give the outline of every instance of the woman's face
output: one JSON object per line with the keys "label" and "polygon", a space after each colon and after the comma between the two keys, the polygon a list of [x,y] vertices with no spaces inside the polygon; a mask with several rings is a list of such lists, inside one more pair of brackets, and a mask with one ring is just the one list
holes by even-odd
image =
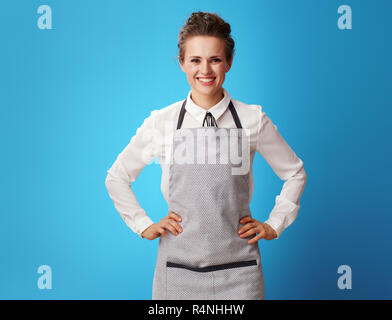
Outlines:
{"label": "woman's face", "polygon": [[185,72],[193,93],[200,95],[213,97],[220,93],[225,79],[225,73],[231,68],[232,59],[228,62],[226,59],[224,43],[222,39],[210,36],[194,36],[187,40],[185,44],[185,50],[183,63],[180,62],[181,69]]}

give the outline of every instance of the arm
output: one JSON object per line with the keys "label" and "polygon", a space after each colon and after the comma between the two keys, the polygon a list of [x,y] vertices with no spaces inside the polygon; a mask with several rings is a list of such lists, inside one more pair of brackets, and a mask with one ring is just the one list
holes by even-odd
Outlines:
{"label": "arm", "polygon": [[116,160],[108,171],[105,183],[106,187],[115,207],[129,228],[141,237],[143,231],[153,224],[153,222],[139,204],[131,187],[131,183],[135,181],[141,171],[156,155],[156,149],[153,143],[154,132],[156,133],[155,127],[154,110],[149,117],[145,120],[141,127],[137,129],[136,133],[122,152],[118,156]]}
{"label": "arm", "polygon": [[272,168],[275,173],[281,180],[285,181],[281,190],[280,195],[276,196],[274,207],[265,223],[272,227],[277,232],[277,239],[286,227],[287,228],[296,218],[300,205],[300,198],[303,192],[306,183],[307,177],[304,169],[302,160],[298,158],[294,152],[281,136],[276,127],[260,107],[260,121],[257,144],[257,150]]}

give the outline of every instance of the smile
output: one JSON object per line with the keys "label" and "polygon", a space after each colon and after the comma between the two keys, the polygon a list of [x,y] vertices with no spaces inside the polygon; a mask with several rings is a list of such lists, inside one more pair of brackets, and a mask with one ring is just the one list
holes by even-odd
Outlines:
{"label": "smile", "polygon": [[215,77],[206,77],[202,78],[197,78],[198,81],[204,86],[208,86],[213,84],[215,80]]}

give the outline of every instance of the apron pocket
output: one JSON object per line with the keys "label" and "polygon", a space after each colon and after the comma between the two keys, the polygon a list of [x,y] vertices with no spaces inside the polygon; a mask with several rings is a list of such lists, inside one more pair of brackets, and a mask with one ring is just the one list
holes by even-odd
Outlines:
{"label": "apron pocket", "polygon": [[213,299],[213,277],[212,273],[206,272],[200,272],[189,270],[187,266],[167,262],[166,273],[166,279],[167,291],[166,298],[170,300],[172,299],[179,300],[206,300]]}
{"label": "apron pocket", "polygon": [[219,299],[223,300],[230,299],[264,299],[264,289],[263,278],[260,266],[258,266],[256,260],[250,260],[210,266],[199,268],[171,262],[168,261],[166,265],[167,287],[167,299],[188,300],[188,299],[201,300],[206,300]]}
{"label": "apron pocket", "polygon": [[264,280],[261,266],[257,264],[256,260],[254,260],[255,263],[249,264],[245,267],[228,268],[214,271],[213,273],[214,281],[214,299],[223,300],[264,300]]}

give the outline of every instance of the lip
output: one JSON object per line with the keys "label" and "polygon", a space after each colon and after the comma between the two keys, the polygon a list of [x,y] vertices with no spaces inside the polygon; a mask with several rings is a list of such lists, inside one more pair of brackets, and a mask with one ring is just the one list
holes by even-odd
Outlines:
{"label": "lip", "polygon": [[[197,81],[202,85],[204,86],[208,86],[212,85],[215,81],[216,77],[197,77]],[[200,81],[200,79],[211,79],[211,81],[207,82]]]}

